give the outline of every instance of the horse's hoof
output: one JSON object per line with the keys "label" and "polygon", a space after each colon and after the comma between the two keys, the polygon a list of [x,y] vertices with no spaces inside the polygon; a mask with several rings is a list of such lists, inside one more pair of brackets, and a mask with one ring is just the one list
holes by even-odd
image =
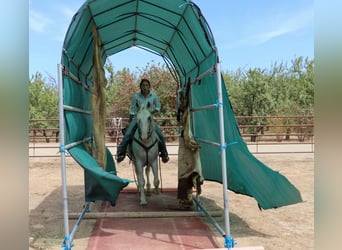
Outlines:
{"label": "horse's hoof", "polygon": [[160,193],[160,189],[158,188],[156,189],[155,190],[155,194],[159,195]]}
{"label": "horse's hoof", "polygon": [[147,203],[140,203],[141,208],[142,207],[146,207],[147,205]]}
{"label": "horse's hoof", "polygon": [[152,196],[152,192],[150,191],[146,191],[146,196]]}

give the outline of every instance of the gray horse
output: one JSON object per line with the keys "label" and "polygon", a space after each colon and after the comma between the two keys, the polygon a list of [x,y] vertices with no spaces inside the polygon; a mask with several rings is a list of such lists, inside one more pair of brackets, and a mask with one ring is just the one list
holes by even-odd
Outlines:
{"label": "gray horse", "polygon": [[133,163],[137,177],[138,187],[139,192],[140,196],[140,205],[146,207],[147,203],[144,190],[145,184],[144,174],[143,172],[145,165],[146,183],[146,195],[149,196],[151,195],[151,186],[149,176],[150,168],[152,168],[154,179],[153,183],[155,188],[155,193],[158,194],[160,193],[159,185],[158,168],[158,145],[159,141],[154,126],[154,121],[152,116],[148,109],[149,102],[146,107],[142,106],[136,116],[138,129],[135,131],[134,136],[132,142],[132,149]]}

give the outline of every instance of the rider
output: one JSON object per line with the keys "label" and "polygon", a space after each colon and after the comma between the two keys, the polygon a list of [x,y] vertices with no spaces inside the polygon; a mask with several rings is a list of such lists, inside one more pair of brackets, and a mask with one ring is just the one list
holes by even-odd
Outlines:
{"label": "rider", "polygon": [[[130,110],[129,125],[120,144],[117,149],[117,154],[116,159],[119,163],[124,160],[126,154],[126,150],[127,146],[131,141],[135,131],[137,128],[136,115],[138,111],[137,109],[143,104],[147,104],[147,101],[151,103],[149,111],[152,115],[160,111],[160,102],[158,97],[155,93],[151,91],[151,85],[149,79],[142,79],[140,83],[140,92],[134,94],[131,105]],[[162,161],[165,163],[169,161],[168,153],[166,147],[165,140],[159,127],[157,123],[154,122],[155,126],[155,130],[159,138],[159,146],[160,156],[162,157]]]}

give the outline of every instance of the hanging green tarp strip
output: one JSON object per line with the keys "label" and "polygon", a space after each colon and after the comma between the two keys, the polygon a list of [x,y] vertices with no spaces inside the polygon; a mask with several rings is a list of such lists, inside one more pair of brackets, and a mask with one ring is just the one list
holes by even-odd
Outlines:
{"label": "hanging green tarp strip", "polygon": [[[255,198],[260,208],[267,209],[294,204],[302,201],[300,193],[288,180],[286,177],[268,167],[257,159],[254,155],[250,153],[246,144],[241,137],[235,117],[227,94],[223,96],[225,133],[226,149],[228,188],[237,193],[247,195]],[[194,113],[194,125],[195,137],[219,143],[219,132],[217,123],[218,115],[216,110],[211,109],[209,110],[198,111]],[[200,152],[201,156],[203,177],[207,180],[210,180],[222,183],[222,178],[220,160],[220,148],[215,147],[202,143]],[[200,84],[194,84],[192,87],[193,107],[197,107],[211,104],[210,101],[215,100],[215,92],[211,90],[215,87],[213,79],[214,74],[202,79]],[[222,93],[227,93],[225,84],[222,84]],[[224,78],[221,82],[224,83]]]}
{"label": "hanging green tarp strip", "polygon": [[88,153],[84,146],[80,145],[69,149],[70,155],[84,168],[85,176],[85,200],[89,202],[93,202],[97,200],[108,200],[114,205],[116,201],[121,190],[128,185],[132,181],[127,179],[121,178],[116,175],[116,170],[114,162],[111,154],[109,150],[106,150],[107,154],[107,165],[105,170],[100,166],[98,164],[94,158]]}
{"label": "hanging green tarp strip", "polygon": [[93,83],[91,99],[92,116],[93,120],[93,133],[92,154],[99,164],[103,169],[106,165],[105,134],[106,110],[105,102],[106,100],[105,89],[107,82],[105,77],[105,73],[103,67],[103,63],[101,59],[101,45],[96,26],[93,26],[92,30],[94,39],[93,66]]}

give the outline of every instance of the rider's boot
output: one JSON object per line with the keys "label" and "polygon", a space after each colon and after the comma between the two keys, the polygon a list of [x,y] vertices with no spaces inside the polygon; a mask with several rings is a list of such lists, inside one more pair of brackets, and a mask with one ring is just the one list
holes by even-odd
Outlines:
{"label": "rider's boot", "polygon": [[119,162],[123,161],[126,155],[126,150],[128,145],[131,141],[131,134],[129,133],[125,133],[123,138],[120,144],[117,149],[116,159],[118,163]]}
{"label": "rider's boot", "polygon": [[166,148],[165,141],[159,143],[159,148],[160,154],[159,154],[162,159],[163,163],[167,163],[169,160],[168,153]]}
{"label": "rider's boot", "polygon": [[126,150],[128,143],[127,141],[125,144],[123,139],[122,141],[118,147],[117,150],[116,158],[117,162],[119,162],[123,161],[126,155]]}
{"label": "rider's boot", "polygon": [[161,157],[163,162],[165,163],[169,161],[168,153],[167,150],[165,140],[163,136],[162,132],[159,127],[159,126],[156,125],[155,128],[155,130],[158,136],[159,140],[159,156]]}
{"label": "rider's boot", "polygon": [[118,163],[119,162],[123,161],[126,155],[126,151],[128,144],[130,144],[132,141],[133,135],[135,132],[137,128],[136,121],[134,120],[132,120],[127,129],[123,130],[124,136],[120,144],[117,149],[116,159]]}

